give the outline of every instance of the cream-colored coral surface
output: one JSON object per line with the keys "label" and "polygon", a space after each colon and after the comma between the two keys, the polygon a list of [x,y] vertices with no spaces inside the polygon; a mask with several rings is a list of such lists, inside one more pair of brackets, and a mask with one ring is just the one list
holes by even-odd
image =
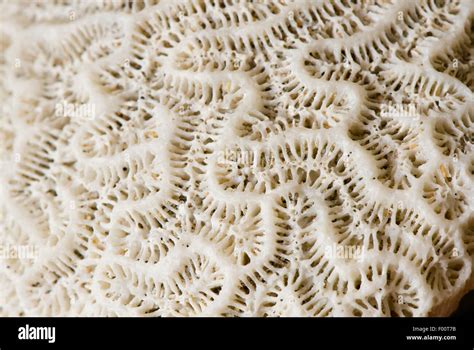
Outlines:
{"label": "cream-colored coral surface", "polygon": [[0,316],[437,316],[450,314],[467,291],[473,288],[474,236],[474,0],[333,0],[185,0],[101,0],[1,1],[0,6]]}

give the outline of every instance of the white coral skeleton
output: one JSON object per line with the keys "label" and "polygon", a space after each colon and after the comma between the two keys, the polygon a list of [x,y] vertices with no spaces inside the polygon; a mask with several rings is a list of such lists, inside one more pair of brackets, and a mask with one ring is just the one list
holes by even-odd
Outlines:
{"label": "white coral skeleton", "polygon": [[474,2],[470,0],[367,1],[213,0],[60,1],[0,0],[0,315],[7,316],[432,316],[451,314],[466,291],[474,288],[474,154]]}

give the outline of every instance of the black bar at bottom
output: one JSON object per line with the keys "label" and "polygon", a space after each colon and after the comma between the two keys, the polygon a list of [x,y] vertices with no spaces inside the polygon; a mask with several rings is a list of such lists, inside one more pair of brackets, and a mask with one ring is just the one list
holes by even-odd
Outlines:
{"label": "black bar at bottom", "polygon": [[267,350],[273,343],[293,349],[300,345],[310,349],[338,348],[346,346],[383,349],[388,347],[393,348],[418,348],[474,349],[474,319],[472,315],[466,315],[461,318],[408,318],[404,319],[388,318],[304,318],[275,318],[271,319],[245,318],[104,318],[0,318],[0,350],[51,348],[97,348],[103,346],[107,350],[117,345],[117,349],[131,348],[136,349],[152,345],[155,349],[174,347],[182,348],[188,341],[191,346],[200,347],[209,345],[223,347],[244,346],[255,347],[258,342],[263,342]]}

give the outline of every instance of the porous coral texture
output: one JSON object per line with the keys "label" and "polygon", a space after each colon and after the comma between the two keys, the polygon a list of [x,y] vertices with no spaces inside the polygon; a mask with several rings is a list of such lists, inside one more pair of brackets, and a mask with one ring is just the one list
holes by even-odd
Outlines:
{"label": "porous coral texture", "polygon": [[[470,0],[333,0],[255,0],[19,1],[1,0],[0,5],[0,243],[0,315],[53,316],[413,316],[446,315],[454,310],[463,294],[473,286],[474,228],[474,2]],[[20,247],[34,248],[26,258],[11,253]]]}

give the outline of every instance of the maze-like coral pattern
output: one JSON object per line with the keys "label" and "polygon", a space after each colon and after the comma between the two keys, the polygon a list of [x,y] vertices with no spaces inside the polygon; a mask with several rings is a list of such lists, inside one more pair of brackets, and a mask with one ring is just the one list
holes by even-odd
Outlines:
{"label": "maze-like coral pattern", "polygon": [[[0,263],[0,315],[171,316],[408,316],[443,315],[451,311],[466,290],[473,287],[474,228],[474,60],[474,4],[472,0],[364,1],[334,0],[200,0],[0,1],[0,166],[0,246],[31,246],[37,248],[35,259],[1,258]],[[387,106],[416,106],[416,115],[387,113]],[[58,112],[58,105],[91,107],[88,114]],[[357,247],[362,256],[337,256],[336,251]]]}

